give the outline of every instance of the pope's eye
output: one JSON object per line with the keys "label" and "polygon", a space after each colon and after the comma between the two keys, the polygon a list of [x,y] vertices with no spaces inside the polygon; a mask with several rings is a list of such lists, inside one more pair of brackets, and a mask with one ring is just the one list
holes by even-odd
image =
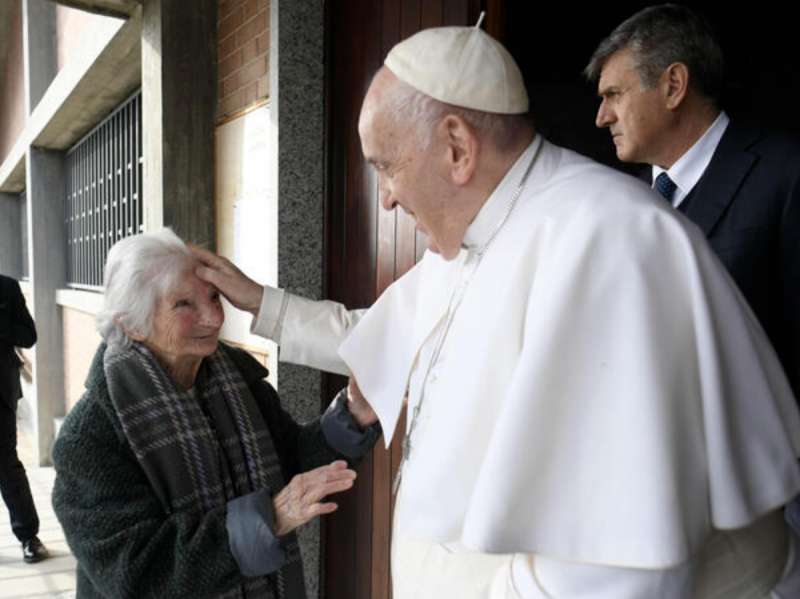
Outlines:
{"label": "pope's eye", "polygon": [[176,301],[173,307],[176,308],[186,307],[191,305],[189,300],[185,299],[181,299]]}

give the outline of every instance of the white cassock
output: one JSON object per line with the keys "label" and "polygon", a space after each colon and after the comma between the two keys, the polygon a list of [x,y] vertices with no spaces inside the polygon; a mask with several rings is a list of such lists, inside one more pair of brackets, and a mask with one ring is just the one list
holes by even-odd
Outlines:
{"label": "white cassock", "polygon": [[[642,183],[537,137],[496,189],[466,233],[464,250],[451,262],[431,253],[390,287],[359,320],[332,302],[310,303],[295,297],[263,309],[254,330],[269,333],[279,312],[282,358],[342,372],[331,351],[345,334],[339,353],[379,416],[388,445],[393,435],[404,397],[420,410],[396,506],[392,564],[395,598],[450,597],[593,597],[605,599],[667,599],[689,597],[767,597],[780,579],[787,590],[797,573],[779,508],[800,491],[800,421],[792,394],[765,335],[698,230],[662,202]],[[538,145],[542,144],[519,201],[480,260],[476,251],[493,235]]]}

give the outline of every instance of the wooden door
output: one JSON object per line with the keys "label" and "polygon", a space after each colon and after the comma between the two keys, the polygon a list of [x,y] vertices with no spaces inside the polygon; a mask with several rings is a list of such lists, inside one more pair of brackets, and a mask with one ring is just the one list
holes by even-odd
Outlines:
{"label": "wooden door", "polygon": [[[445,25],[465,25],[475,23],[482,7],[481,0],[337,0],[326,2],[327,66],[326,99],[327,121],[326,143],[327,157],[326,237],[325,242],[327,297],[343,302],[350,307],[368,307],[388,285],[412,267],[425,248],[425,239],[416,233],[413,220],[401,211],[386,212],[379,207],[376,177],[362,156],[357,131],[357,122],[362,100],[374,73],[379,69],[386,54],[395,43],[423,28]],[[386,599],[390,597],[389,576],[390,529],[392,508],[391,480],[399,462],[399,442],[394,442],[388,452],[382,442],[361,465],[355,490],[341,501],[339,511],[323,523],[323,567],[321,586],[325,599]],[[339,377],[329,377],[325,384],[323,396],[327,397],[345,381]],[[405,430],[404,417],[397,430]]]}

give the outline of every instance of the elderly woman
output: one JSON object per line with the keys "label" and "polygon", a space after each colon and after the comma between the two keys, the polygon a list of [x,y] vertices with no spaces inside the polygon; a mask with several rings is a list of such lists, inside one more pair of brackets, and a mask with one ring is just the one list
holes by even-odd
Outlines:
{"label": "elderly woman", "polygon": [[337,509],[324,498],[352,487],[355,474],[341,458],[359,458],[379,437],[375,415],[354,388],[339,394],[321,419],[300,426],[281,408],[276,392],[264,379],[268,372],[246,353],[218,342],[224,315],[218,292],[193,274],[197,264],[185,244],[168,229],[119,241],[109,253],[105,275],[105,306],[97,325],[104,340],[90,369],[83,398],[67,416],[52,453],[57,473],[52,502],[78,564],[78,597],[146,598],[258,597],[296,599],[305,597],[299,549],[293,530],[313,518]]}

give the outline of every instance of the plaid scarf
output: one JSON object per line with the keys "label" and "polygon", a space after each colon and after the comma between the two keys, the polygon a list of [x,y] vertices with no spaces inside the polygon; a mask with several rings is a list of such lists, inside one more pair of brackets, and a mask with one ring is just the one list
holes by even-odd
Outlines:
{"label": "plaid scarf", "polygon": [[[204,359],[193,388],[185,391],[175,383],[144,345],[134,342],[129,348],[106,350],[103,364],[111,400],[119,418],[126,437],[166,513],[195,510],[203,512],[226,505],[229,500],[267,487],[277,493],[285,484],[271,436],[246,382],[227,354],[229,350],[221,343],[215,353]],[[295,535],[291,533],[282,543],[287,553],[287,562],[278,572],[259,578],[243,578],[243,584],[220,597],[234,599],[258,598],[303,599],[305,594],[299,548]]]}

